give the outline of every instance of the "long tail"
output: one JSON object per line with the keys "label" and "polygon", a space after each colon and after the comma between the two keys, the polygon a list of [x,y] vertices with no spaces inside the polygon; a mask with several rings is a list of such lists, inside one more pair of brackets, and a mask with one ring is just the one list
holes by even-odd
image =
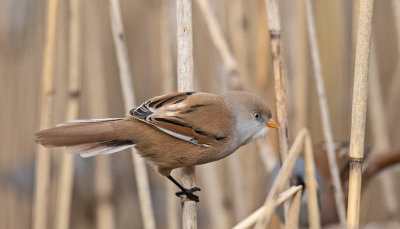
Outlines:
{"label": "long tail", "polygon": [[134,143],[131,139],[127,139],[124,134],[131,126],[132,122],[119,118],[117,119],[104,119],[82,120],[77,120],[48,129],[40,131],[35,134],[35,141],[40,144],[46,147],[60,147],[65,146],[68,153],[78,153],[84,157],[89,157],[101,154],[105,154],[114,153],[128,148],[134,145]]}

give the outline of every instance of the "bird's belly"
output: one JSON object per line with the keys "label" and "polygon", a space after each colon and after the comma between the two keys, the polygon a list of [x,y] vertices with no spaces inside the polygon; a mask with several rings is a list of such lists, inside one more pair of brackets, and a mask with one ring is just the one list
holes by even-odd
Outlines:
{"label": "bird's belly", "polygon": [[[230,150],[225,147],[225,143],[214,144],[209,147],[202,146],[180,140],[176,140],[172,141],[168,141],[163,144],[142,144],[137,144],[136,147],[140,154],[148,160],[149,164],[155,167],[159,170],[164,168],[173,169],[188,166],[203,164],[218,160],[223,158],[227,156],[231,153]],[[175,141],[179,141],[178,143]]]}

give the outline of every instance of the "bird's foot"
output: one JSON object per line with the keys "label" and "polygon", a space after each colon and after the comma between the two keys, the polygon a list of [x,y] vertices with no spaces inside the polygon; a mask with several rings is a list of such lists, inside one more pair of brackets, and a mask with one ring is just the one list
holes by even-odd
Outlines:
{"label": "bird's foot", "polygon": [[186,189],[185,187],[184,191],[181,191],[174,193],[179,197],[183,195],[187,195],[185,196],[190,200],[197,202],[199,202],[199,197],[197,195],[193,194],[193,192],[200,191],[201,191],[201,189],[197,187],[192,187],[194,188]]}

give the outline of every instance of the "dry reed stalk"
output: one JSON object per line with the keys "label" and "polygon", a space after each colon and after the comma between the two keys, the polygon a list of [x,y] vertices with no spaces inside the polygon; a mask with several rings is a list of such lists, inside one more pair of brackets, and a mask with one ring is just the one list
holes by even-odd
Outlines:
{"label": "dry reed stalk", "polygon": [[267,20],[269,29],[271,45],[273,68],[275,87],[276,106],[277,118],[280,128],[278,129],[279,143],[279,150],[281,158],[281,161],[284,161],[288,153],[288,145],[289,141],[288,136],[287,105],[286,85],[286,81],[284,73],[283,64],[283,54],[281,44],[280,31],[281,31],[279,15],[279,11],[278,4],[276,0],[265,0],[267,13]]}
{"label": "dry reed stalk", "polygon": [[[369,78],[370,82],[368,86],[369,94],[369,115],[374,138],[374,153],[381,153],[390,150],[390,143],[389,136],[386,119],[386,110],[384,106],[384,102],[381,89],[381,85],[379,77],[379,69],[375,43],[376,39],[372,38],[370,64],[370,71]],[[387,215],[391,218],[395,216],[398,211],[397,200],[397,193],[395,193],[396,187],[395,189],[393,176],[389,173],[383,173],[380,177],[380,181],[382,185],[382,192],[381,194],[385,204],[385,210]]]}
{"label": "dry reed stalk", "polygon": [[273,185],[269,192],[264,204],[265,208],[264,212],[257,222],[256,227],[257,229],[266,228],[268,225],[275,207],[277,194],[284,186],[288,181],[291,175],[296,161],[300,153],[303,145],[304,147],[306,166],[306,183],[308,202],[309,218],[310,224],[310,228],[319,228],[319,213],[316,192],[317,187],[316,182],[315,173],[312,173],[314,170],[313,156],[311,139],[308,133],[307,129],[304,128],[299,131],[286,159],[285,159]]}
{"label": "dry reed stalk", "polygon": [[[54,74],[55,48],[56,40],[57,14],[59,2],[58,0],[49,0],[47,8],[45,40],[44,54],[43,58],[42,75],[40,102],[41,108],[39,129],[46,129],[51,127],[53,113],[54,91]],[[43,229],[47,228],[48,198],[50,178],[50,168],[51,164],[50,157],[50,150],[42,146],[38,145],[37,151],[35,188],[33,216],[33,229]]]}
{"label": "dry reed stalk", "polygon": [[[262,215],[265,210],[265,206],[262,206],[235,226],[234,225],[233,229],[241,229],[248,228],[254,224]],[[279,195],[276,202],[275,207],[279,206],[281,204],[287,200],[300,191],[301,191],[302,187],[303,186],[299,185],[297,186],[293,186],[282,192]]]}
{"label": "dry reed stalk", "polygon": [[243,86],[240,79],[238,70],[237,63],[228,45],[227,41],[223,35],[222,31],[217,19],[213,13],[209,4],[208,0],[197,0],[204,19],[209,30],[210,36],[213,43],[222,61],[226,74],[223,75],[228,77],[226,79],[229,83],[229,87],[236,90],[243,90]]}
{"label": "dry reed stalk", "polygon": [[333,137],[329,112],[322,73],[320,60],[315,28],[315,24],[312,6],[310,0],[306,0],[305,3],[307,24],[307,28],[309,37],[309,41],[316,85],[318,96],[319,101],[321,118],[325,140],[327,147],[327,154],[329,165],[330,173],[332,178],[335,197],[336,208],[339,218],[340,223],[344,228],[346,224],[346,211],[344,201],[343,192],[340,180],[338,167],[335,154]]}
{"label": "dry reed stalk", "polygon": [[285,224],[285,228],[292,229],[296,229],[298,228],[299,220],[300,207],[301,201],[302,191],[300,188],[300,190],[296,192],[294,196],[289,209],[287,222]]}
{"label": "dry reed stalk", "polygon": [[[160,57],[162,85],[162,93],[165,94],[170,93],[174,91],[174,86],[172,62],[171,43],[169,23],[170,19],[169,12],[169,5],[173,2],[166,0],[164,1],[160,1]],[[176,201],[175,192],[175,185],[170,182],[166,180],[165,185],[166,185],[167,213],[167,228],[172,229],[179,228],[178,217],[178,206]]]}
{"label": "dry reed stalk", "polygon": [[[287,116],[287,103],[286,84],[286,80],[284,72],[283,59],[283,53],[281,45],[281,39],[280,34],[281,28],[280,24],[279,11],[277,0],[265,0],[265,3],[267,15],[267,22],[269,30],[270,36],[272,59],[274,82],[276,105],[277,120],[280,127],[278,131],[279,153],[281,162],[285,160],[288,153],[289,137],[288,123]],[[285,218],[287,218],[288,208],[289,208],[288,204],[284,204],[284,208]]]}
{"label": "dry reed stalk", "polygon": [[[191,91],[194,89],[193,80],[193,40],[192,17],[192,0],[176,0],[177,37],[177,69],[178,91]],[[193,228],[197,228],[197,217],[196,202],[183,197],[182,210],[182,226],[184,229]],[[193,165],[192,167],[185,167],[181,169],[182,176],[182,186],[191,188],[195,186],[195,169]]]}
{"label": "dry reed stalk", "polygon": [[362,170],[362,166],[364,155],[364,144],[365,130],[366,114],[367,92],[367,80],[368,74],[372,21],[374,0],[360,0],[360,12],[359,14],[355,64],[354,83],[352,109],[351,137],[350,140],[350,164],[349,187],[348,201],[347,228],[351,229],[355,228],[359,228],[359,213],[361,188]]}
{"label": "dry reed stalk", "polygon": [[[80,76],[81,78],[80,69],[80,38],[80,11],[79,0],[70,0],[70,5],[69,44],[69,94],[67,109],[67,120],[73,120],[78,118],[79,110],[80,88]],[[62,157],[61,172],[59,176],[59,182],[57,190],[59,191],[56,205],[55,224],[55,229],[65,229],[69,228],[70,212],[73,182],[74,168],[74,155],[66,153],[64,153]]]}
{"label": "dry reed stalk", "polygon": [[[120,75],[120,79],[124,101],[125,109],[129,110],[135,107],[135,96],[132,84],[132,77],[130,69],[128,55],[124,33],[120,8],[119,0],[110,0],[110,16],[113,39],[116,52]],[[152,204],[150,187],[148,180],[148,176],[144,159],[137,154],[136,150],[133,147],[131,150],[135,172],[136,181],[137,181],[138,192],[144,228],[150,229],[156,227]]]}

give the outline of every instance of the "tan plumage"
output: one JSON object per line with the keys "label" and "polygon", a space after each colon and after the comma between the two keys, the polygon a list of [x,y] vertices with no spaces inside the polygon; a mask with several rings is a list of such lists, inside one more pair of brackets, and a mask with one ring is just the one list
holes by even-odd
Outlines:
{"label": "tan plumage", "polygon": [[172,169],[211,162],[227,156],[243,145],[263,135],[269,127],[278,127],[271,120],[271,111],[264,102],[252,94],[245,92],[229,92],[221,96],[206,93],[180,92],[153,98],[147,101],[137,108],[130,111],[128,115],[124,118],[97,120],[78,120],[36,133],[35,138],[36,142],[47,147],[55,147],[66,146],[67,152],[78,153],[85,157],[116,152],[134,146],[139,152],[157,171],[171,179],[169,175]]}

